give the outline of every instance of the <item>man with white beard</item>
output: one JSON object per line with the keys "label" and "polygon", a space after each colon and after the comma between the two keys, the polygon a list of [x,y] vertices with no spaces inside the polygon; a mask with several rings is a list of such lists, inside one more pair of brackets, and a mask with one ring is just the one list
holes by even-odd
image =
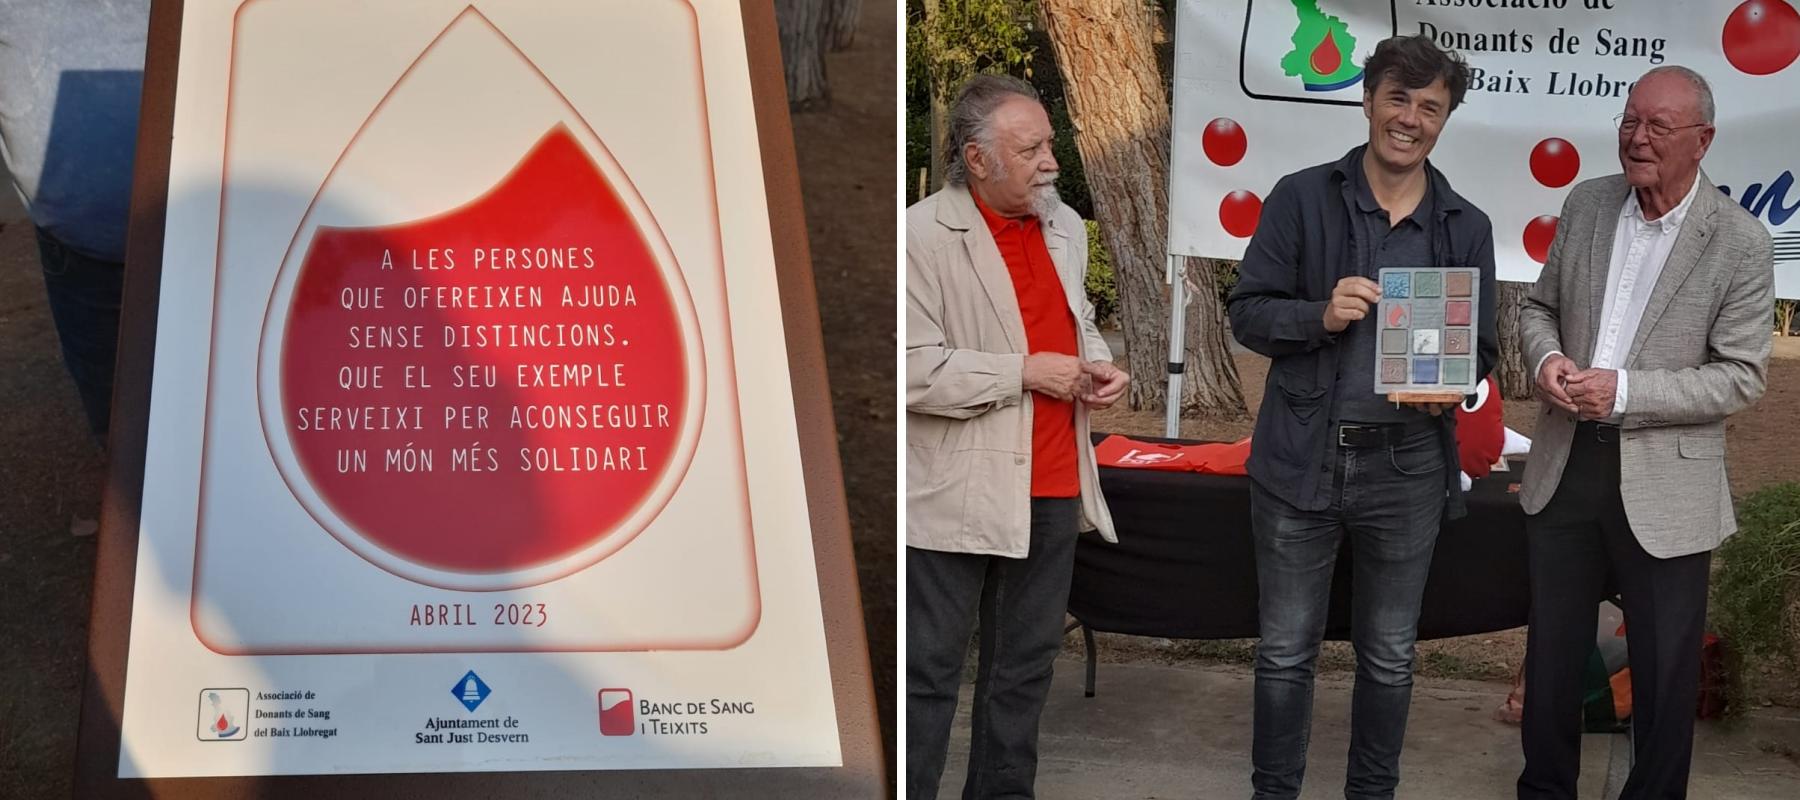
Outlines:
{"label": "man with white beard", "polygon": [[1130,376],[1112,364],[1084,290],[1087,250],[1084,223],[1056,196],[1051,124],[1032,86],[1012,78],[980,75],[966,84],[951,110],[946,142],[946,187],[907,210],[906,254],[907,530],[907,797],[936,798],[972,625],[979,616],[980,647],[965,798],[1033,797],[1038,724],[1060,642],[1078,531],[1094,529],[1114,541],[1088,433],[1088,409],[1108,407],[1124,394]]}

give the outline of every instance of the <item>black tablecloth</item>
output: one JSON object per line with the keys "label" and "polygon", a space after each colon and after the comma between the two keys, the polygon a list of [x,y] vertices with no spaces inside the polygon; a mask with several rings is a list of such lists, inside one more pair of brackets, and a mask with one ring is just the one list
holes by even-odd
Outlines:
{"label": "black tablecloth", "polygon": [[[1092,534],[1080,537],[1068,611],[1091,630],[1161,637],[1203,639],[1256,637],[1258,597],[1251,532],[1249,478],[1114,468],[1101,468],[1101,481],[1120,541],[1113,545]],[[1510,629],[1526,624],[1529,601],[1523,515],[1515,490],[1524,462],[1512,461],[1510,470],[1476,481],[1467,496],[1468,516],[1443,526],[1436,547],[1420,620],[1421,640]],[[1326,635],[1329,639],[1349,639],[1351,573],[1347,536],[1336,563]]]}

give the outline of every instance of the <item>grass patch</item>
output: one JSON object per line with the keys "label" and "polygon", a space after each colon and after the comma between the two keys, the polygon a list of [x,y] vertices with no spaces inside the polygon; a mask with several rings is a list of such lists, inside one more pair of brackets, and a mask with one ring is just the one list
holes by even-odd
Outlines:
{"label": "grass patch", "polygon": [[1784,483],[1758,490],[1738,505],[1739,531],[1719,548],[1712,588],[1711,611],[1713,626],[1726,641],[1731,708],[1742,710],[1748,706],[1754,690],[1749,681],[1756,672],[1790,673],[1800,665],[1800,484]]}

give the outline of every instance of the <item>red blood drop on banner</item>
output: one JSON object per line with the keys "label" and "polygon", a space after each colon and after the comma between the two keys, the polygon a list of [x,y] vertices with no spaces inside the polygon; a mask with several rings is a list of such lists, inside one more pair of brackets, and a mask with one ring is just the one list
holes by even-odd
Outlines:
{"label": "red blood drop on banner", "polygon": [[1532,149],[1529,159],[1530,169],[1535,179],[1546,187],[1555,188],[1565,186],[1577,176],[1580,166],[1580,157],[1575,147],[1569,142],[1560,138],[1545,138]]}
{"label": "red blood drop on banner", "polygon": [[1342,63],[1342,56],[1335,41],[1331,30],[1327,29],[1326,35],[1310,56],[1310,64],[1315,73],[1321,78],[1328,77],[1339,69]]}
{"label": "red blood drop on banner", "polygon": [[[486,194],[455,210],[391,227],[318,229],[303,260],[281,349],[281,405],[297,461],[311,485],[342,521],[391,554],[431,568],[477,574],[501,573],[550,563],[609,537],[646,502],[676,458],[690,387],[682,321],[676,306],[680,274],[666,275],[623,199],[568,129],[558,124],[525,153],[516,167]],[[416,470],[390,462],[388,453],[433,450],[433,470]],[[345,299],[346,290],[382,290],[384,309],[371,311]],[[341,468],[343,451],[366,451],[366,471]],[[344,375],[370,375],[379,366],[382,385],[340,383]],[[352,412],[367,418],[361,429],[346,429]]]}
{"label": "red blood drop on banner", "polygon": [[229,723],[227,718],[225,715],[221,714],[215,724],[217,730],[222,732],[229,729]]}
{"label": "red blood drop on banner", "polygon": [[1203,131],[1202,142],[1205,153],[1212,162],[1222,167],[1229,167],[1239,162],[1243,157],[1247,149],[1247,136],[1241,126],[1234,120],[1221,117],[1211,121]]}
{"label": "red blood drop on banner", "polygon": [[1546,215],[1536,218],[1527,224],[1523,236],[1523,243],[1529,257],[1541,264],[1547,262],[1547,255],[1558,225],[1559,217]]}
{"label": "red blood drop on banner", "polygon": [[1235,237],[1242,238],[1250,237],[1255,231],[1263,204],[1258,196],[1248,191],[1240,190],[1230,193],[1221,201],[1219,214],[1221,222],[1226,232]]}
{"label": "red blood drop on banner", "polygon": [[1748,0],[1735,8],[1725,21],[1722,33],[1722,47],[1726,58],[1737,70],[1752,75],[1768,75],[1784,69],[1800,57],[1800,12],[1783,0]]}

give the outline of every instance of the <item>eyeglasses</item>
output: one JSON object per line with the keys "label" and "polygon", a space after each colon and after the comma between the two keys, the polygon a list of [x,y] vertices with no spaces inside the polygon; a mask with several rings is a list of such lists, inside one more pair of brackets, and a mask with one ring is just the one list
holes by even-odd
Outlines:
{"label": "eyeglasses", "polygon": [[[1690,128],[1707,126],[1711,123],[1704,122],[1680,126],[1672,126],[1653,120],[1642,124],[1647,125],[1649,138],[1654,139],[1661,139],[1669,136],[1678,131]],[[1640,124],[1640,120],[1621,113],[1613,118],[1616,126],[1621,135],[1628,137],[1634,135]]]}

